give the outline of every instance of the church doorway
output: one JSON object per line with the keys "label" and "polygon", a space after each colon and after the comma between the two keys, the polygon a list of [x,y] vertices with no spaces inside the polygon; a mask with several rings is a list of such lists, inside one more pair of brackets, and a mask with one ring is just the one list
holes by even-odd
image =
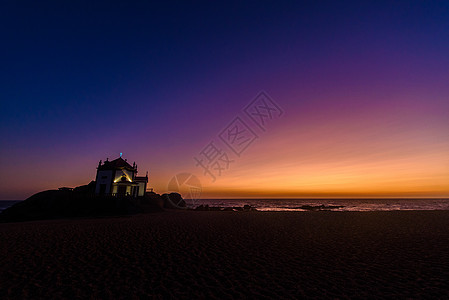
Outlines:
{"label": "church doorway", "polygon": [[117,194],[120,196],[124,196],[126,193],[126,189],[127,187],[123,185],[119,185],[118,188]]}

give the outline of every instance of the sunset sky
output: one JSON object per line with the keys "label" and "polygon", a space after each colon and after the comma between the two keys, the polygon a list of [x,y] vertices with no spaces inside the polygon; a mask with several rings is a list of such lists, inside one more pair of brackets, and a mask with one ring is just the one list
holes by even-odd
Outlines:
{"label": "sunset sky", "polygon": [[[171,178],[179,173],[191,173],[199,178],[203,189],[202,198],[265,197],[449,197],[449,1],[295,1],[279,3],[275,1],[171,2],[129,2],[53,1],[5,1],[0,5],[1,63],[0,97],[1,101],[0,199],[24,199],[39,191],[64,186],[74,187],[94,181],[98,161],[123,157],[138,164],[140,176],[149,170],[149,186],[159,193],[164,193]],[[258,137],[237,156],[221,139],[233,125],[237,117]],[[215,182],[196,162],[211,141],[232,161],[219,175],[215,169]],[[243,110],[258,101],[260,92],[264,92],[271,107],[278,107],[262,128]]]}

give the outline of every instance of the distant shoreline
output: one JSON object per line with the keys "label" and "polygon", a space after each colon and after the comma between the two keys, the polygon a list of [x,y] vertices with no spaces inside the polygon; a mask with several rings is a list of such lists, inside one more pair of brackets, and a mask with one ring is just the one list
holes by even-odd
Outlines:
{"label": "distant shoreline", "polygon": [[[275,198],[271,199],[265,198],[261,199],[249,198],[233,199],[199,199],[197,200],[185,199],[187,206],[192,209],[202,206],[208,206],[207,210],[227,210],[231,208],[241,208],[248,205],[259,211],[321,211],[325,210],[338,211],[385,211],[408,210],[418,211],[425,210],[449,210],[449,198],[353,198],[287,198]],[[1,212],[17,203],[25,200],[0,200],[0,212]]]}

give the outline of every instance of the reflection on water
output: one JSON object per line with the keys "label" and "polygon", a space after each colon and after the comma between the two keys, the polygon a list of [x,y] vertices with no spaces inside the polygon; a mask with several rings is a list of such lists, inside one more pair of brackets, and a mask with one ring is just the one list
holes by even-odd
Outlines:
{"label": "reflection on water", "polygon": [[250,205],[261,211],[306,211],[300,206],[318,206],[323,205],[326,207],[331,206],[344,206],[342,207],[328,209],[334,211],[380,211],[403,210],[449,210],[449,199],[438,199],[206,199],[196,200],[196,205],[204,205],[224,207],[241,207],[246,204]]}
{"label": "reflection on water", "polygon": [[[307,211],[300,206],[312,206],[316,207],[322,205],[326,206],[325,210],[338,211],[381,211],[404,210],[449,210],[449,199],[439,198],[441,199],[205,199],[195,200],[195,206],[204,205],[224,207],[242,207],[245,205],[250,205],[260,211]],[[10,206],[21,201],[6,201],[4,200],[0,202],[0,212]],[[339,208],[327,208],[327,207],[339,206]],[[192,203],[187,199],[186,201],[188,205]]]}

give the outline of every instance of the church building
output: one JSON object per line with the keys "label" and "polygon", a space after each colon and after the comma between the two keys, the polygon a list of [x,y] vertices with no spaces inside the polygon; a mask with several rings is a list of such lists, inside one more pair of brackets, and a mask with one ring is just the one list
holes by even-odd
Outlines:
{"label": "church building", "polygon": [[137,176],[137,166],[134,161],[132,167],[127,161],[121,157],[111,161],[106,160],[103,164],[100,159],[97,169],[95,194],[100,195],[125,196],[144,196],[148,181],[148,171],[145,176]]}

